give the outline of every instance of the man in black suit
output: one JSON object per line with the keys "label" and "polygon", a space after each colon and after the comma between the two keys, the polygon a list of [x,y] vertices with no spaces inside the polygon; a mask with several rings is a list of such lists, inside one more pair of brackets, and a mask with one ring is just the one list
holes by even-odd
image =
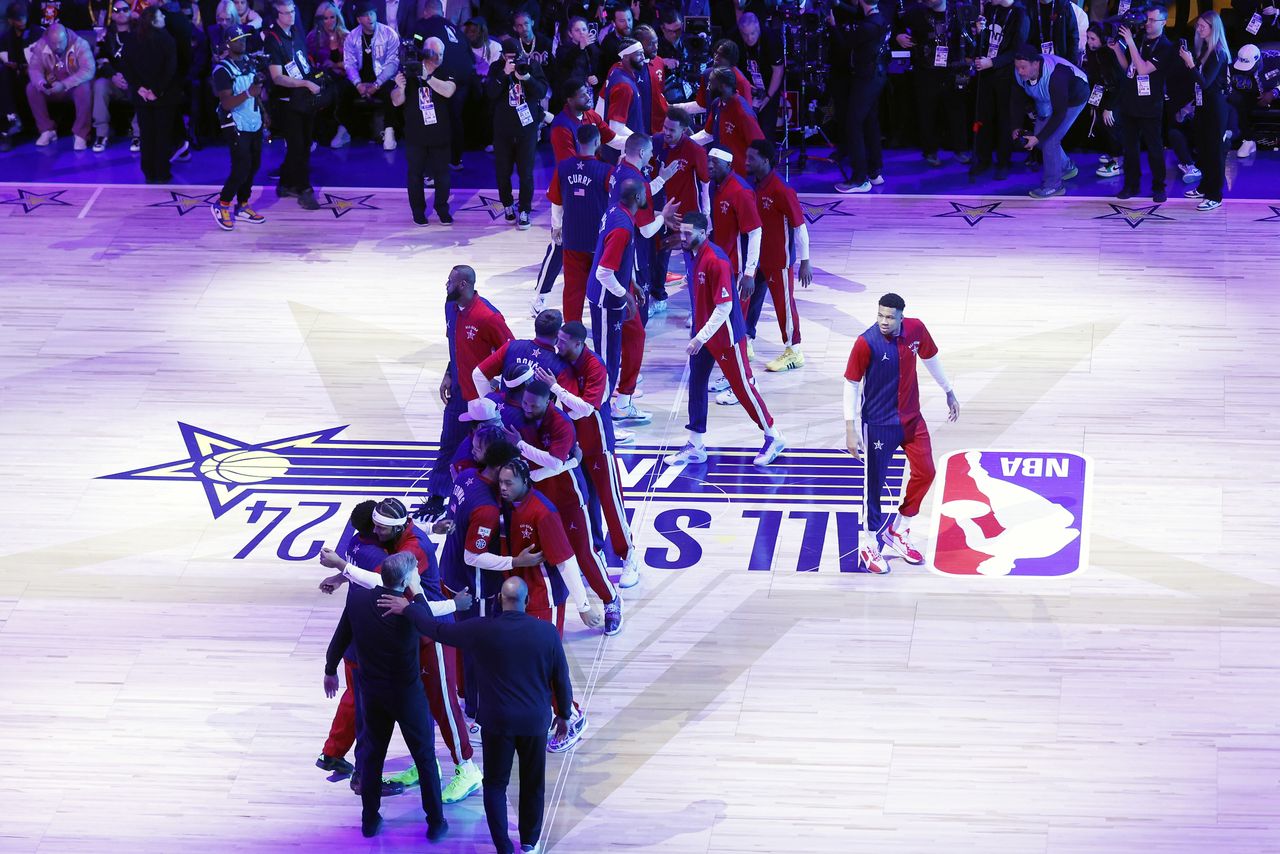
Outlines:
{"label": "man in black suit", "polygon": [[[449,826],[443,815],[439,778],[434,753],[434,725],[420,677],[419,632],[408,618],[380,614],[377,605],[379,596],[404,598],[406,586],[421,597],[421,590],[415,557],[406,551],[390,555],[381,565],[382,585],[367,590],[352,584],[342,616],[327,650],[324,683],[326,697],[335,697],[338,687],[337,668],[347,647],[354,641],[358,659],[363,725],[359,764],[363,780],[380,780],[393,727],[397,724],[421,775],[422,800],[428,823],[427,838],[433,842],[443,837]],[[383,823],[379,811],[382,793],[379,785],[363,785],[362,834],[367,837],[375,836]]]}
{"label": "man in black suit", "polygon": [[[519,829],[522,852],[539,851],[543,819],[546,747],[553,694],[558,708],[571,715],[573,707],[570,675],[563,647],[554,625],[525,614],[529,589],[520,577],[506,579],[499,593],[501,612],[493,619],[446,623],[435,620],[425,599],[415,595],[413,603],[393,594],[383,595],[377,602],[386,614],[404,614],[422,634],[473,654],[480,675],[478,721],[483,729],[484,773],[483,796],[486,816],[497,851],[513,853],[507,829],[507,790],[514,756],[520,756]],[[556,733],[563,739],[568,731],[569,717],[556,717]]]}

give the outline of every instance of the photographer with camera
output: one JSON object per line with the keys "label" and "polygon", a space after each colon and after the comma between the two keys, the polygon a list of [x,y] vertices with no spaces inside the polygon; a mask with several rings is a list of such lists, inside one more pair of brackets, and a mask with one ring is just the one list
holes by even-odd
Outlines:
{"label": "photographer with camera", "polygon": [[426,38],[420,57],[411,53],[395,77],[390,102],[396,109],[406,105],[404,112],[404,136],[407,165],[407,191],[414,223],[420,226],[428,225],[424,187],[427,176],[433,180],[435,210],[440,224],[447,226],[453,223],[449,208],[452,117],[447,101],[455,95],[457,88],[451,76],[442,66],[445,47],[440,38]]}
{"label": "photographer with camera", "polygon": [[900,20],[900,29],[894,40],[899,47],[911,51],[911,70],[917,109],[917,127],[923,159],[932,167],[943,165],[938,155],[941,141],[936,116],[941,106],[945,121],[945,135],[958,162],[965,164],[971,161],[965,125],[968,99],[956,84],[959,79],[968,84],[968,67],[965,61],[965,34],[961,28],[959,15],[949,10],[948,0],[924,0],[908,8]]}
{"label": "photographer with camera", "polygon": [[1122,147],[1118,110],[1119,88],[1124,76],[1112,51],[1105,46],[1105,27],[1096,22],[1088,27],[1083,65],[1090,87],[1089,106],[1090,118],[1088,135],[1100,153],[1099,164],[1095,172],[1098,177],[1109,178],[1118,176],[1121,171],[1120,158]]}
{"label": "photographer with camera", "polygon": [[1116,29],[1116,38],[1108,40],[1126,77],[1121,84],[1120,112],[1124,147],[1124,185],[1117,198],[1128,199],[1138,195],[1142,175],[1140,162],[1141,146],[1145,144],[1152,177],[1152,199],[1160,204],[1167,200],[1165,155],[1162,129],[1167,71],[1175,57],[1173,45],[1164,34],[1168,13],[1165,8],[1157,6],[1145,9],[1142,28],[1136,36],[1128,24],[1120,24]]}
{"label": "photographer with camera", "polygon": [[435,76],[446,74],[455,85],[455,92],[445,100],[449,114],[450,140],[450,168],[462,169],[462,155],[464,148],[462,109],[470,93],[477,84],[474,59],[463,34],[443,13],[443,0],[423,0],[421,18],[412,26],[412,35],[418,38],[421,44],[432,38],[438,39],[444,47],[441,62]]}
{"label": "photographer with camera", "polygon": [[222,134],[228,145],[230,157],[230,171],[217,201],[211,207],[214,218],[220,228],[226,231],[233,230],[236,219],[260,225],[266,219],[248,206],[254,179],[261,162],[263,120],[261,106],[264,71],[254,59],[245,54],[250,32],[239,24],[230,24],[223,31],[225,58],[216,65],[212,74],[212,84],[219,101],[217,113]]}
{"label": "photographer with camera", "polygon": [[[370,131],[373,139],[381,138],[384,150],[393,151],[397,146],[394,129],[387,125],[387,115],[394,78],[400,67],[402,45],[394,28],[378,21],[377,11],[372,0],[360,0],[356,10],[357,28],[349,33],[344,44],[344,67],[348,81],[355,87],[357,97],[351,109],[370,113]],[[416,46],[411,39],[404,49],[416,53]]]}
{"label": "photographer with camera", "polygon": [[764,31],[758,17],[752,13],[744,13],[738,21],[739,36],[735,41],[739,51],[738,67],[751,85],[751,103],[766,139],[772,142],[777,130],[779,105],[784,77],[784,60],[781,42],[773,32]]}
{"label": "photographer with camera", "polygon": [[319,210],[319,204],[315,198],[310,179],[310,152],[314,134],[315,114],[321,89],[320,84],[311,78],[313,71],[308,57],[303,29],[295,25],[296,9],[294,0],[274,0],[276,20],[264,33],[264,43],[269,63],[268,70],[272,85],[272,128],[286,141],[286,153],[281,167],[277,193],[281,198],[296,197],[299,206],[307,210]]}
{"label": "photographer with camera", "polygon": [[1027,40],[1029,25],[1026,11],[1018,0],[990,0],[976,22],[977,56],[972,62],[976,75],[974,160],[969,171],[970,180],[990,169],[993,147],[995,155],[995,180],[1007,179],[1011,162],[1014,127],[1009,124],[1009,104],[1012,98],[1014,85],[1013,52]]}
{"label": "photographer with camera", "polygon": [[[507,222],[515,222],[519,230],[529,229],[534,186],[533,169],[539,131],[543,116],[542,101],[549,87],[542,66],[522,53],[515,38],[503,40],[501,60],[490,65],[486,82],[486,93],[493,107],[494,153],[497,186]],[[513,166],[518,169],[520,186],[518,214],[513,199],[511,177]]]}
{"label": "photographer with camera", "polygon": [[1038,148],[1042,151],[1043,175],[1041,186],[1028,192],[1033,199],[1045,199],[1065,194],[1064,181],[1074,177],[1079,171],[1062,149],[1062,141],[1086,104],[1091,91],[1084,71],[1056,54],[1041,54],[1033,45],[1028,44],[1014,52],[1015,79],[1021,91],[1015,92],[1011,102],[1011,125],[1017,126],[1026,113],[1029,101],[1035,116],[1033,134],[1027,135],[1018,127],[1011,133],[1028,151]]}

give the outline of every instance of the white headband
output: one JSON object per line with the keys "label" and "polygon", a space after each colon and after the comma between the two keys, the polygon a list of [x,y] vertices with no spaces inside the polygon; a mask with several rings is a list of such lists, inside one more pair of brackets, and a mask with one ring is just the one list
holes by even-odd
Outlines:
{"label": "white headband", "polygon": [[396,518],[383,515],[375,508],[372,512],[372,520],[377,524],[389,527],[398,527],[405,524],[408,520],[407,516],[404,518]]}
{"label": "white headband", "polygon": [[621,58],[629,55],[634,52],[643,50],[643,46],[640,42],[636,41],[618,51],[618,56]]}
{"label": "white headband", "polygon": [[709,152],[710,156],[718,159],[730,164],[733,162],[733,155],[729,152],[720,148],[712,148]]}
{"label": "white headband", "polygon": [[514,388],[522,385],[530,381],[534,375],[533,367],[529,366],[525,372],[515,377],[506,377],[503,381],[504,385],[509,388]]}

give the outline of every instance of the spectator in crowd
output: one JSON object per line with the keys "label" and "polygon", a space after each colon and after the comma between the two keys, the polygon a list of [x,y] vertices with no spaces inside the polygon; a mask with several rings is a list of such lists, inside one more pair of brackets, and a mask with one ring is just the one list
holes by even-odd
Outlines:
{"label": "spectator in crowd", "polygon": [[620,61],[619,52],[624,43],[632,39],[632,30],[635,23],[631,7],[627,5],[613,6],[609,14],[610,28],[600,40],[600,61],[595,73],[598,79],[603,80],[608,78],[610,69]]}
{"label": "spectator in crowd", "polygon": [[[894,39],[899,48],[911,51],[911,76],[915,97],[917,128],[923,159],[932,167],[942,166],[938,152],[945,138],[959,163],[966,164],[971,161],[965,126],[968,93],[957,88],[957,78],[968,82],[967,67],[964,62],[964,36],[959,25],[959,18],[948,12],[947,0],[925,0],[911,6],[899,20],[899,31]],[[943,134],[939,134],[937,118],[940,109],[944,117]]]}
{"label": "spectator in crowd", "polygon": [[1012,132],[1028,151],[1038,147],[1043,153],[1043,178],[1040,186],[1029,193],[1032,198],[1045,199],[1065,193],[1064,181],[1074,177],[1079,171],[1062,149],[1062,140],[1088,101],[1090,91],[1086,74],[1070,62],[1054,54],[1040,53],[1034,45],[1025,45],[1014,53],[1015,80],[1019,88],[1011,101],[1011,125],[1018,124],[1017,117],[1026,114],[1029,101],[1035,117],[1033,133],[1024,136],[1019,128]]}
{"label": "spectator in crowd", "polygon": [[442,65],[444,44],[432,35],[424,44],[420,67],[415,75],[410,68],[401,69],[396,75],[390,103],[397,108],[404,106],[404,117],[407,167],[407,189],[413,221],[421,227],[427,224],[424,182],[430,176],[434,190],[434,204],[439,222],[447,227],[453,221],[449,210],[450,172],[451,117],[447,102],[456,92],[456,86]]}
{"label": "spectator in crowd", "polygon": [[513,22],[513,33],[523,54],[535,60],[546,69],[549,65],[552,57],[551,42],[548,37],[538,32],[536,28],[536,18],[534,14],[526,10],[521,10],[514,15]]}
{"label": "spectator in crowd", "polygon": [[1122,147],[1117,111],[1121,73],[1112,51],[1104,47],[1105,34],[1102,24],[1090,24],[1087,32],[1083,68],[1087,75],[1090,87],[1089,106],[1089,137],[1100,152],[1099,163],[1095,173],[1098,177],[1109,178],[1117,176],[1121,173],[1120,158]]}
{"label": "spectator in crowd", "polygon": [[321,94],[321,86],[310,77],[312,70],[307,54],[305,36],[295,21],[297,11],[294,0],[274,0],[276,20],[263,36],[269,63],[268,70],[272,83],[273,125],[286,140],[286,154],[281,166],[277,194],[283,198],[293,197],[304,210],[319,210],[310,177],[310,153],[313,140],[316,102],[315,97]]}
{"label": "spectator in crowd", "polygon": [[554,66],[556,82],[561,88],[568,80],[581,80],[594,89],[600,85],[601,81],[597,74],[601,62],[600,55],[600,48],[593,39],[585,19],[575,16],[569,20],[555,58]]}
{"label": "spectator in crowd", "polygon": [[1043,54],[1051,54],[1067,60],[1074,65],[1079,66],[1079,31],[1072,0],[1034,0],[1027,10],[1029,27],[1028,43]]}
{"label": "spectator in crowd", "polygon": [[710,79],[715,70],[720,68],[731,69],[735,79],[735,92],[749,104],[751,100],[751,85],[738,67],[739,55],[738,47],[732,40],[722,39],[713,48],[711,65],[702,76],[695,100],[698,107],[705,109],[713,96],[709,94]]}
{"label": "spectator in crowd", "polygon": [[212,87],[219,99],[219,123],[230,153],[230,170],[217,201],[212,207],[214,218],[220,228],[227,231],[232,230],[236,221],[258,224],[265,222],[265,218],[248,206],[254,180],[261,161],[263,115],[261,107],[262,85],[255,63],[244,56],[250,32],[240,25],[234,25],[223,31],[227,39],[226,57],[219,62],[212,75]]}
{"label": "spectator in crowd", "polygon": [[445,46],[439,70],[455,84],[455,93],[445,101],[449,112],[450,130],[450,168],[461,169],[462,165],[461,157],[464,149],[462,109],[471,92],[476,89],[475,66],[465,38],[454,23],[444,15],[442,0],[423,0],[421,16],[412,29],[414,35],[421,38],[424,44],[428,38],[436,38]]}
{"label": "spectator in crowd", "polygon": [[168,183],[173,179],[169,167],[176,110],[181,97],[181,81],[177,74],[177,52],[172,36],[165,30],[165,14],[159,7],[153,6],[143,10],[136,23],[134,36],[127,44],[124,56],[127,79],[134,97],[140,132],[142,170],[148,184]]}
{"label": "spectator in crowd", "polygon": [[264,29],[264,19],[257,11],[252,8],[248,0],[232,0],[239,15],[239,23],[247,27],[252,30],[259,31]]}
{"label": "spectator in crowd", "polygon": [[1197,142],[1198,166],[1203,177],[1198,187],[1185,193],[1186,197],[1199,200],[1197,210],[1208,211],[1221,207],[1225,174],[1226,145],[1224,139],[1227,123],[1228,64],[1231,58],[1222,21],[1217,12],[1210,10],[1198,16],[1194,30],[1193,54],[1184,41],[1179,56],[1195,78],[1195,105],[1194,124]]}
{"label": "spectator in crowd", "polygon": [[474,58],[476,76],[487,79],[490,65],[497,62],[501,56],[502,52],[501,43],[490,37],[488,26],[483,17],[473,17],[467,21],[464,27],[464,33]]}
{"label": "spectator in crowd", "polygon": [[316,119],[316,137],[328,141],[331,148],[341,148],[351,143],[351,136],[345,125],[349,107],[355,96],[355,88],[347,77],[344,52],[346,40],[350,34],[345,24],[340,6],[332,2],[321,2],[316,10],[313,27],[306,38],[307,52],[314,67],[323,73],[336,93],[332,105],[318,113]]}
{"label": "spectator in crowd", "polygon": [[49,102],[68,102],[74,104],[75,116],[73,127],[75,151],[87,150],[92,117],[92,83],[96,70],[92,49],[87,41],[60,23],[54,22],[30,51],[29,79],[27,97],[39,135],[35,145],[48,146],[57,140],[56,126],[48,110]]}
{"label": "spectator in crowd", "polygon": [[356,14],[358,27],[349,33],[344,43],[344,66],[347,78],[356,91],[356,97],[352,104],[352,111],[370,113],[370,134],[375,140],[381,137],[384,150],[390,151],[396,148],[395,131],[387,123],[391,92],[399,65],[399,40],[395,30],[390,26],[380,22],[372,0],[360,0]]}
{"label": "spectator in crowd", "polygon": [[1228,98],[1230,111],[1235,120],[1233,138],[1240,141],[1235,155],[1240,158],[1249,157],[1257,151],[1251,113],[1256,108],[1268,109],[1280,96],[1280,52],[1272,51],[1262,52],[1256,45],[1246,44],[1241,47],[1230,71],[1231,90]]}
{"label": "spectator in crowd", "polygon": [[[513,37],[503,42],[501,62],[491,63],[486,81],[487,95],[493,105],[494,159],[499,196],[507,222],[515,222],[521,231],[529,228],[534,187],[533,168],[539,131],[543,117],[542,102],[547,90],[547,82],[541,65],[532,59],[520,56],[519,45]],[[518,211],[513,198],[511,176],[513,167],[518,169],[520,185]]]}
{"label": "spectator in crowd", "polygon": [[1011,162],[1014,128],[1009,124],[1010,108],[1014,85],[1012,64],[1014,51],[1026,41],[1029,27],[1026,11],[1018,0],[990,0],[984,8],[984,15],[978,19],[977,56],[972,62],[976,73],[976,86],[974,158],[969,171],[970,179],[975,178],[990,169],[993,150],[995,154],[995,179],[1000,180],[1007,178]]}
{"label": "spectator in crowd", "polygon": [[757,120],[766,139],[773,141],[778,123],[779,100],[783,95],[784,69],[781,41],[771,32],[763,31],[759,20],[755,14],[745,13],[739,20],[739,37],[735,40],[739,54],[738,68],[747,79],[751,87],[751,104],[757,115]]}
{"label": "spectator in crowd", "polygon": [[21,123],[17,114],[18,99],[25,96],[28,73],[26,50],[36,42],[42,34],[41,29],[28,26],[29,13],[26,3],[21,0],[15,0],[6,9],[5,29],[0,35],[0,152],[12,149],[12,136],[20,130]]}
{"label": "spectator in crowd", "polygon": [[[110,104],[120,102],[130,102],[130,90],[125,75],[125,60],[126,44],[131,38],[131,8],[126,0],[113,0],[110,9],[110,24],[104,31],[98,42],[97,75],[93,82],[92,114],[95,130],[94,153],[104,152],[110,136]],[[138,150],[140,133],[136,113],[132,120],[133,150]]]}

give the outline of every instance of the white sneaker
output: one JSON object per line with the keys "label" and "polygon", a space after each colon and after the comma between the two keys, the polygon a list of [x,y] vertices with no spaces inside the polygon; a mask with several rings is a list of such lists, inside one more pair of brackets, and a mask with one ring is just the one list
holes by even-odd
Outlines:
{"label": "white sneaker", "polygon": [[530,307],[531,316],[535,318],[546,308],[546,294],[537,293],[531,302]]}
{"label": "white sneaker", "polygon": [[139,137],[135,136],[136,137],[132,137],[129,150],[132,153],[136,153],[140,152],[141,146]]}
{"label": "white sneaker", "polygon": [[883,550],[888,551],[898,556],[911,565],[921,565],[924,561],[923,554],[910,542],[910,531],[899,531],[890,526],[886,530],[882,538]]}
{"label": "white sneaker", "polygon": [[45,147],[54,143],[57,139],[57,134],[56,130],[52,130],[41,133],[38,137],[35,144],[41,147]]}
{"label": "white sneaker", "polygon": [[580,740],[588,727],[588,721],[585,713],[579,710],[574,713],[569,722],[567,736],[563,739],[552,737],[548,739],[547,751],[551,753],[561,753],[569,750]]}
{"label": "white sneaker", "polygon": [[864,567],[869,572],[875,574],[888,574],[891,569],[878,548],[872,542],[860,547],[858,555],[860,566]]}
{"label": "white sneaker", "polygon": [[1243,140],[1240,146],[1235,152],[1237,157],[1242,158],[1248,157],[1256,153],[1257,149],[1256,142],[1249,140]]}
{"label": "white sneaker", "polygon": [[668,307],[667,300],[652,300],[649,306],[649,313],[650,317],[666,312]]}
{"label": "white sneaker", "polygon": [[708,385],[708,391],[712,393],[718,393],[726,391],[730,389],[730,383],[727,378],[722,374]]}
{"label": "white sneaker", "polygon": [[330,148],[341,148],[350,144],[351,140],[351,136],[345,126],[339,125],[330,143]]}
{"label": "white sneaker", "polygon": [[872,186],[869,180],[857,185],[850,183],[840,183],[835,186],[835,190],[842,194],[854,194],[871,192]]}
{"label": "white sneaker", "polygon": [[89,145],[87,138],[76,136],[74,138],[73,150],[78,151],[84,151],[88,149]]}
{"label": "white sneaker", "polygon": [[738,405],[739,401],[735,393],[732,389],[728,389],[716,395],[715,401],[718,405],[729,406]]}
{"label": "white sneaker", "polygon": [[631,588],[635,586],[639,583],[640,577],[639,569],[633,554],[630,554],[625,563],[619,579],[619,586],[623,588]]}
{"label": "white sneaker", "polygon": [[664,463],[671,466],[695,464],[705,462],[708,456],[704,446],[695,446],[691,443],[687,443],[681,450],[664,458]]}
{"label": "white sneaker", "polygon": [[684,324],[686,329],[691,329],[692,325],[692,315],[686,317],[685,324]]}
{"label": "white sneaker", "polygon": [[396,149],[397,145],[394,130],[391,128],[385,128],[383,132],[383,149],[386,151],[392,151]]}
{"label": "white sneaker", "polygon": [[615,427],[614,434],[615,444],[619,445],[635,443],[635,432]]}
{"label": "white sneaker", "polygon": [[882,175],[875,175],[868,180],[874,186],[879,186],[884,184],[885,180]]}
{"label": "white sneaker", "polygon": [[106,137],[100,136],[95,138],[92,148],[94,153],[103,153],[107,146],[107,141]]}
{"label": "white sneaker", "polygon": [[755,457],[753,462],[757,466],[767,466],[774,462],[786,448],[786,443],[781,434],[777,434],[771,437],[766,437],[766,440],[759,454]]}
{"label": "white sneaker", "polygon": [[615,403],[612,404],[612,417],[614,421],[626,421],[636,426],[642,426],[648,424],[652,421],[652,413],[637,408],[633,403],[621,408]]}

